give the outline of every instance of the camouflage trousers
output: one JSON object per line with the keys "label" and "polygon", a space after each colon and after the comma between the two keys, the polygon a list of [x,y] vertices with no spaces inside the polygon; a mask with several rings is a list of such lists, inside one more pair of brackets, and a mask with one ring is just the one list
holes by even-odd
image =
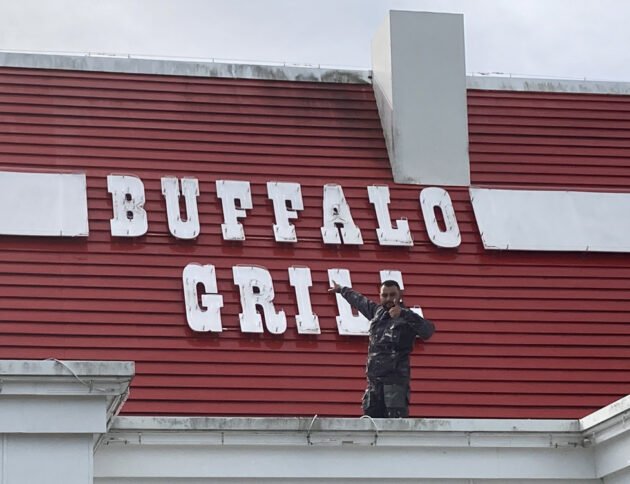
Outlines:
{"label": "camouflage trousers", "polygon": [[375,418],[404,418],[408,417],[408,409],[410,392],[409,381],[405,381],[393,383],[388,383],[368,380],[368,386],[364,394],[362,402],[363,414]]}

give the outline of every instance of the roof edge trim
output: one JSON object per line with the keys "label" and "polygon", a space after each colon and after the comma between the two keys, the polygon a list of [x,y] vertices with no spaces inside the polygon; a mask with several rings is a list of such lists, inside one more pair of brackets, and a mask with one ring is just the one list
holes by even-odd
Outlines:
{"label": "roof edge trim", "polygon": [[466,78],[467,89],[510,91],[535,92],[568,93],[595,94],[624,95],[630,94],[630,82],[557,79],[533,78],[477,76],[467,75]]}
{"label": "roof edge trim", "polygon": [[[145,56],[62,53],[22,52],[0,51],[0,67],[7,67],[53,69],[83,71],[183,76],[314,82],[323,82],[357,84],[372,84],[372,71],[368,69],[356,69],[328,67],[318,67],[265,63],[245,63],[184,58],[180,59]],[[534,78],[466,75],[467,89],[535,92],[580,93],[630,95],[630,82]]]}
{"label": "roof edge trim", "polygon": [[462,433],[484,432],[514,434],[549,433],[580,433],[579,420],[509,419],[432,419],[418,418],[379,420],[363,418],[271,417],[181,417],[159,416],[118,416],[114,422],[113,429],[121,431],[217,431],[256,431],[297,432],[317,429],[319,431],[366,432],[383,431],[407,433],[428,432],[458,432]]}
{"label": "roof edge trim", "polygon": [[216,62],[212,60],[168,59],[153,57],[127,56],[110,56],[89,54],[41,53],[15,52],[0,51],[0,67],[11,67],[106,72],[224,78],[235,78],[269,80],[342,83],[353,84],[371,84],[371,70],[339,69],[335,68],[262,64],[255,64]]}

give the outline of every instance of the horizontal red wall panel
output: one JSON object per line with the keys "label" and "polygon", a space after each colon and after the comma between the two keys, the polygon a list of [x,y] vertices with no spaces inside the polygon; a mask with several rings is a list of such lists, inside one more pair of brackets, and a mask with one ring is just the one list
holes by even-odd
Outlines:
{"label": "horizontal red wall panel", "polygon": [[493,187],[513,187],[595,191],[630,191],[630,96],[469,90],[468,98],[471,174],[471,183],[476,186]]}
{"label": "horizontal red wall panel", "polygon": [[[77,239],[0,236],[0,359],[134,360],[138,371],[123,413],[145,415],[359,416],[367,338],[338,335],[335,298],[329,294],[327,268],[349,268],[355,289],[376,298],[380,269],[402,270],[408,304],[419,305],[439,329],[429,343],[417,344],[412,357],[412,417],[580,418],[630,392],[630,258],[625,254],[494,252],[483,249],[466,187],[444,187],[452,198],[463,241],[457,249],[436,248],[428,238],[418,198],[423,186],[394,184],[372,89],[370,85],[223,79],[4,68],[0,70],[0,170],[87,174],[90,235]],[[478,186],[615,191],[630,191],[630,97],[565,94],[469,91],[471,183]],[[231,267],[241,264],[265,266],[273,277],[277,307],[286,311],[288,327],[283,335],[241,333],[239,324],[240,300]],[[191,262],[215,265],[219,292],[224,298],[222,334],[195,333],[187,326],[181,277],[184,267]],[[112,201],[107,189],[108,174],[134,174],[144,181],[149,227],[147,235],[128,240],[111,236]],[[194,241],[177,240],[169,234],[160,181],[162,176],[198,177],[201,233]],[[324,245],[321,239],[323,184],[340,183],[365,241],[361,247]],[[299,242],[281,245],[273,239],[274,210],[266,189],[266,181],[300,182],[305,206],[295,221]],[[221,237],[222,210],[215,183],[218,179],[250,181],[254,206],[243,221],[246,241],[226,242]],[[366,187],[386,184],[390,189],[392,219],[408,219],[414,247],[381,247],[376,238],[377,221]],[[304,335],[297,333],[295,295],[286,270],[293,265],[312,268],[311,302],[320,319],[321,335]]]}

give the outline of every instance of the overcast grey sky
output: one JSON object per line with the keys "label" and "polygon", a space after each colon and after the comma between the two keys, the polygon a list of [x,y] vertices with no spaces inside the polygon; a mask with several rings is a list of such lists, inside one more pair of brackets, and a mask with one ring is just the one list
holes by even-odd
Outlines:
{"label": "overcast grey sky", "polygon": [[347,67],[370,68],[370,40],[390,9],[463,13],[465,17],[467,71],[543,77],[584,78],[595,80],[630,81],[630,1],[626,0],[0,0],[0,50],[78,52],[204,58],[264,62],[276,62]]}

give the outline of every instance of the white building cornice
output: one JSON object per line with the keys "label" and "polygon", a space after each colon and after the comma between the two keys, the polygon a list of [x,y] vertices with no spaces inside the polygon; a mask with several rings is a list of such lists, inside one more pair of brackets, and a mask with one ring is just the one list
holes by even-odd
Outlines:
{"label": "white building cornice", "polygon": [[134,363],[128,362],[38,360],[0,360],[0,433],[20,432],[55,433],[103,433],[107,431],[112,419],[119,411],[127,397],[130,382],[134,374]]}
{"label": "white building cornice", "polygon": [[467,75],[466,82],[467,89],[530,92],[568,93],[591,94],[626,95],[630,95],[630,82],[621,82],[586,80],[557,79],[545,78],[532,78],[500,76]]}
{"label": "white building cornice", "polygon": [[295,81],[364,84],[371,82],[371,70],[347,69],[331,67],[321,67],[265,63],[244,63],[204,59],[166,58],[141,56],[57,53],[21,52],[0,51],[0,67],[8,67],[83,71],[201,77]]}
{"label": "white building cornice", "polygon": [[[0,51],[0,67],[35,68],[86,71],[208,77],[279,80],[367,84],[372,83],[372,71],[368,69],[358,69],[321,66],[296,65],[279,63],[260,63],[205,59],[170,58],[127,55],[112,55],[85,53],[61,53],[6,51]],[[477,74],[466,76],[466,89],[511,91],[630,95],[630,82],[623,82],[536,77],[521,77],[502,75],[488,75]]]}
{"label": "white building cornice", "polygon": [[52,359],[42,361],[18,360],[0,360],[0,483],[57,484],[84,484],[92,481],[94,451],[127,397],[130,382],[134,374],[134,364],[129,362],[83,361],[61,361]]}
{"label": "white building cornice", "polygon": [[[361,482],[363,478],[381,482],[403,482],[463,484],[493,482],[509,483],[620,484],[630,476],[629,454],[628,401],[628,397],[582,420],[438,419],[258,418],[236,417],[117,417],[95,456],[95,482],[109,483],[124,482],[129,478],[146,479],[159,477],[172,484],[194,482],[211,479],[221,482],[243,482],[267,479],[276,482]],[[165,459],[178,454],[178,459]]]}

